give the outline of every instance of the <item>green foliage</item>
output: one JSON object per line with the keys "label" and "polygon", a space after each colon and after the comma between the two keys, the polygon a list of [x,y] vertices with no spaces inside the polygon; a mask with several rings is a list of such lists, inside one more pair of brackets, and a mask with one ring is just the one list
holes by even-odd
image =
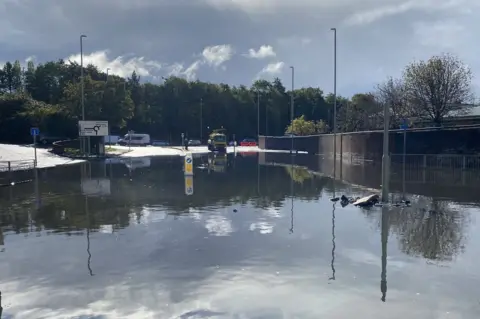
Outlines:
{"label": "green foliage", "polygon": [[285,131],[285,134],[292,134],[302,136],[312,135],[326,133],[330,130],[328,126],[322,119],[316,122],[312,120],[313,121],[306,120],[304,115],[294,119],[290,125],[288,125]]}
{"label": "green foliage", "polygon": [[[153,138],[178,141],[183,132],[190,138],[199,138],[206,140],[212,129],[224,127],[229,135],[234,134],[240,139],[259,135],[283,135],[285,126],[289,132],[300,135],[316,134],[330,132],[334,121],[334,94],[326,94],[319,88],[301,88],[289,93],[278,78],[272,81],[258,80],[251,87],[209,83],[197,81],[190,82],[179,77],[170,77],[160,84],[142,83],[139,75],[135,71],[128,79],[104,73],[91,64],[84,67],[84,101],[86,120],[109,120],[111,134],[123,134],[128,130],[149,133]],[[350,99],[340,96],[336,97],[337,131],[355,131],[381,128],[383,120],[383,107],[386,103],[392,111],[392,125],[396,126],[402,118],[414,116],[426,117],[439,123],[444,116],[466,110],[461,104],[468,100],[471,72],[457,59],[447,55],[433,58],[426,62],[414,63],[407,67],[402,80],[391,80],[380,86],[376,94],[356,94]],[[82,117],[80,66],[75,62],[59,60],[36,65],[31,60],[23,71],[19,62],[7,62],[0,70],[0,142],[30,142],[29,130],[30,126],[39,126],[42,132],[58,136],[75,137],[77,133],[77,123]],[[294,114],[290,114],[290,101],[292,94],[295,101]],[[295,119],[292,124],[289,120],[292,115]],[[448,76],[450,81],[442,80]]]}

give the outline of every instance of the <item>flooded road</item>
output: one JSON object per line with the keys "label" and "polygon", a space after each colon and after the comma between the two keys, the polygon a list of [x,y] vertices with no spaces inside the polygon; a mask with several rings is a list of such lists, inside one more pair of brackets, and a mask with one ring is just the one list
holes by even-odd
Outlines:
{"label": "flooded road", "polygon": [[477,257],[480,247],[478,173],[441,168],[421,169],[411,162],[404,171],[393,168],[391,185],[393,202],[405,198],[411,201],[411,207],[386,206],[363,209],[330,201],[333,196],[362,196],[379,187],[380,166],[343,164],[335,181],[331,177],[331,163],[317,157],[283,154],[245,154],[237,156],[219,157],[198,156],[194,158],[195,174],[191,179],[184,177],[181,158],[145,158],[97,162],[40,170],[36,176],[31,172],[20,172],[12,177],[17,181],[34,180],[0,189],[1,216],[0,243],[0,287],[4,318],[178,318],[182,319],[209,318],[476,318],[480,312],[480,280]]}

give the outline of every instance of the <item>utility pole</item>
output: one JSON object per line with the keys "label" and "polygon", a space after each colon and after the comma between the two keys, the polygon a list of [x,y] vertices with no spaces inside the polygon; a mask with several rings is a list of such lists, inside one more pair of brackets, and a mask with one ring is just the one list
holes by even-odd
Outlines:
{"label": "utility pole", "polygon": [[[291,66],[291,78],[292,76],[291,83],[292,86],[291,91],[291,101],[290,120],[290,127],[293,129],[294,108],[294,68],[295,67]],[[291,152],[293,155],[294,142],[294,138],[293,131],[291,131]]]}
{"label": "utility pole", "polygon": [[[80,57],[81,77],[81,99],[82,117],[82,121],[85,121],[85,115],[84,94],[84,79],[83,58],[83,38],[86,38],[86,35],[81,35],[80,38]],[[86,152],[86,138],[84,137],[83,136],[81,142],[83,154],[87,153]]]}
{"label": "utility pole", "polygon": [[389,155],[389,126],[390,118],[389,109],[389,105],[385,102],[384,109],[384,122],[383,145],[382,169],[382,201],[386,203],[388,200],[390,176],[389,175],[389,166],[390,162]]}
{"label": "utility pole", "polygon": [[337,134],[337,94],[336,90],[337,86],[337,54],[337,32],[336,28],[331,28],[331,32],[332,30],[334,34],[334,94],[334,110],[333,114],[334,118],[333,120],[334,130],[334,178],[336,175],[336,159],[337,153],[336,146],[337,138],[336,140]]}
{"label": "utility pole", "polygon": [[257,87],[257,142],[259,141],[260,131],[260,93]]}

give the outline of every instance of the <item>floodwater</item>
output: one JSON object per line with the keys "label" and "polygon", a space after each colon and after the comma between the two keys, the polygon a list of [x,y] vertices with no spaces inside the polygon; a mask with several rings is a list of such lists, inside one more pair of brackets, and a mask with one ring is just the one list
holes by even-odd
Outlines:
{"label": "floodwater", "polygon": [[413,160],[404,167],[396,164],[392,167],[391,196],[394,203],[404,198],[411,201],[411,207],[386,206],[363,209],[330,201],[333,196],[363,196],[380,186],[380,164],[341,163],[335,182],[331,177],[331,163],[318,157],[284,154],[241,154],[236,157],[195,157],[193,178],[184,177],[181,157],[143,158],[86,163],[31,172],[21,172],[9,177],[17,183],[13,186],[0,188],[1,217],[0,240],[0,287],[3,318],[180,318],[389,318],[478,318],[480,313],[480,279],[477,256],[480,251],[479,195],[478,190],[480,172],[436,167],[419,167]]}

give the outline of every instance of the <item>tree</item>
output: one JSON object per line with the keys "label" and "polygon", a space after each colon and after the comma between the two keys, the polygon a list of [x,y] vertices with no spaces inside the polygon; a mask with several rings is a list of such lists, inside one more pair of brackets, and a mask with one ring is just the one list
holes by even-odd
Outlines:
{"label": "tree", "polygon": [[[385,106],[389,107],[390,113],[390,127],[398,127],[402,120],[417,116],[416,108],[409,107],[406,95],[405,85],[403,80],[390,77],[385,82],[378,85],[377,88],[375,97],[382,109]],[[380,117],[383,124],[383,111],[380,111]]]}
{"label": "tree", "polygon": [[288,125],[285,131],[286,134],[291,134],[303,136],[319,134],[328,132],[329,129],[327,124],[323,121],[319,121],[317,122],[313,121],[309,121],[305,119],[304,115],[294,119],[290,125]]}
{"label": "tree", "polygon": [[439,127],[444,117],[461,114],[468,112],[470,108],[466,103],[472,102],[471,82],[472,78],[471,70],[461,61],[455,56],[448,54],[442,54],[444,55],[434,56],[427,61],[413,62],[405,68],[403,75],[404,88],[407,102],[414,108],[416,113],[421,117],[430,119]]}

